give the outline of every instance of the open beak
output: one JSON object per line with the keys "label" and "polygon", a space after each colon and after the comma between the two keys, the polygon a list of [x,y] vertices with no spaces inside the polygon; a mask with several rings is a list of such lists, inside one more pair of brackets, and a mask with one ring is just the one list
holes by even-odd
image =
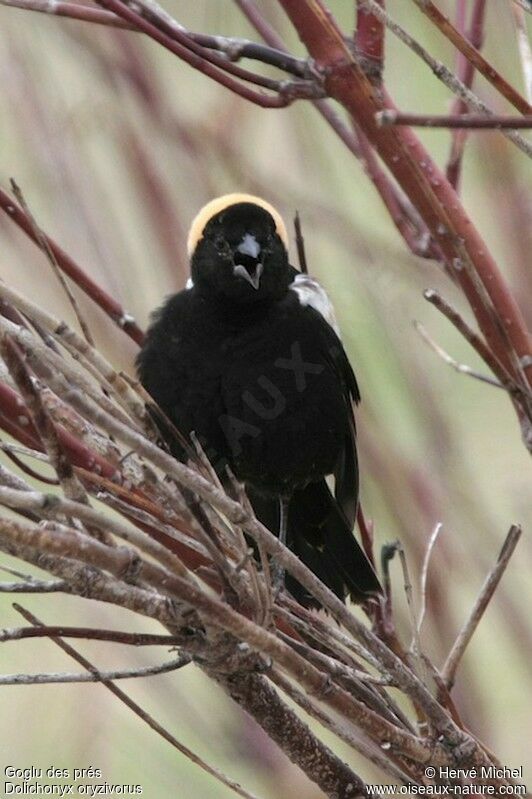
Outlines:
{"label": "open beak", "polygon": [[234,265],[233,274],[244,279],[256,290],[258,290],[263,269],[263,264],[258,260],[261,249],[260,245],[252,234],[246,233],[243,237],[235,252],[234,259],[239,262]]}
{"label": "open beak", "polygon": [[240,264],[236,265],[233,270],[233,275],[241,277],[245,280],[256,290],[258,290],[263,269],[263,265],[259,262],[253,267],[246,268],[246,267]]}

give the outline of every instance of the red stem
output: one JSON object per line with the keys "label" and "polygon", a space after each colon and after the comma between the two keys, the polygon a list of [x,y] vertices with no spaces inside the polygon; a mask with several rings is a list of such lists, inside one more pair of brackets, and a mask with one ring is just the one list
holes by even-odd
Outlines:
{"label": "red stem", "polygon": [[[447,179],[454,188],[458,188],[461,174],[462,157],[468,132],[457,131],[453,136],[446,172]],[[473,9],[471,23],[467,38],[476,49],[480,50],[483,44],[484,22],[486,6],[486,0],[476,0]],[[458,56],[458,77],[467,88],[472,88],[475,72],[475,65],[459,51]],[[464,114],[469,110],[467,104],[460,98],[456,98],[451,109],[451,115]],[[465,4],[462,9],[462,15],[465,15]]]}
{"label": "red stem", "polygon": [[[174,30],[171,36],[166,33],[127,6],[119,0],[96,0],[100,5],[121,17],[180,58],[194,68],[240,96],[264,108],[279,108],[284,107],[292,101],[288,93],[270,95],[255,91],[228,74],[229,67],[228,62],[224,62],[224,70],[212,63],[214,56],[209,56],[210,61],[203,55],[194,51],[195,43],[188,37],[187,47],[176,40]],[[248,81],[252,74],[235,65],[231,65],[230,71],[246,73]]]}
{"label": "red stem", "polygon": [[[105,480],[109,490],[116,489],[119,493],[121,486],[114,481],[122,479],[118,468],[112,463],[95,452],[60,425],[55,425],[59,442],[71,464],[85,472],[89,483],[92,487],[91,473],[97,480]],[[0,426],[23,445],[40,452],[45,452],[38,433],[33,423],[29,412],[20,396],[5,383],[0,382]],[[155,528],[143,524],[132,518],[132,522],[177,555],[193,570],[207,563],[199,553]],[[145,508],[147,499],[140,490],[127,491],[128,501],[134,502],[140,510]],[[80,476],[85,483],[83,472]]]}
{"label": "red stem", "polygon": [[[428,237],[426,229],[420,229],[419,220],[412,218],[412,208],[407,198],[400,194],[395,184],[381,167],[369,141],[357,138],[335,111],[334,107],[326,99],[312,100],[314,106],[355,157],[361,160],[368,175],[378,192],[399,232],[413,253],[422,257],[434,257],[441,261],[440,253],[433,242],[424,242]],[[286,49],[283,40],[262,15],[261,11],[252,0],[235,0],[236,4],[268,45],[282,51]],[[356,134],[361,135],[358,128]]]}
{"label": "red stem", "polygon": [[[108,294],[83,271],[64,250],[49,237],[43,234],[55,258],[60,269],[112,319],[126,334],[138,344],[142,344],[144,337],[144,333],[132,318],[115,299]],[[39,247],[39,243],[33,226],[26,215],[15,202],[4,190],[0,188],[0,207],[13,222]]]}
{"label": "red stem", "polygon": [[532,113],[532,108],[528,101],[520,95],[515,88],[504,79],[469,40],[465,38],[431,0],[415,0],[421,11],[434,22],[434,23],[446,37],[494,87],[502,95],[519,111],[523,114],[528,114]]}
{"label": "red stem", "polygon": [[[492,351],[517,380],[521,380],[520,368],[515,364],[512,349],[520,360],[523,368],[532,382],[532,364],[527,364],[531,351],[531,342],[521,313],[488,249],[465,212],[455,192],[410,127],[379,127],[375,116],[384,107],[393,108],[393,103],[383,90],[376,91],[350,52],[336,23],[319,0],[279,0],[324,76],[327,92],[344,106],[360,126],[402,188],[415,206],[441,249],[448,267],[453,271],[461,285]],[[494,320],[492,307],[486,307],[487,296],[494,307],[498,318]]]}
{"label": "red stem", "polygon": [[[355,42],[358,55],[371,61],[379,75],[379,81],[382,73],[384,62],[385,25],[371,10],[366,7],[363,1],[357,0],[357,16]],[[377,0],[378,4],[385,10],[385,0]]]}

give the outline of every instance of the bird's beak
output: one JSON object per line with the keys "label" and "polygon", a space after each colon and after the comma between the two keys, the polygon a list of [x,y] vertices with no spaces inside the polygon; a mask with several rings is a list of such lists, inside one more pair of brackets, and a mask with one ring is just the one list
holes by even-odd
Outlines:
{"label": "bird's beak", "polygon": [[258,262],[254,267],[250,267],[251,271],[250,271],[244,266],[240,264],[236,265],[233,269],[233,274],[244,279],[256,290],[258,290],[263,269],[262,263]]}
{"label": "bird's beak", "polygon": [[258,259],[261,249],[260,245],[252,234],[246,233],[243,237],[235,252],[235,259],[238,259],[238,255],[242,256],[243,263],[237,263],[233,269],[233,274],[244,279],[256,290],[258,290],[263,269],[263,265]]}

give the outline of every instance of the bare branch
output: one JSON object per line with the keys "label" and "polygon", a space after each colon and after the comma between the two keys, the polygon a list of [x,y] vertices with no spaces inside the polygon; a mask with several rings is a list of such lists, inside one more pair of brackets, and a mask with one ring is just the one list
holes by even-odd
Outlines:
{"label": "bare branch", "polygon": [[481,338],[466,322],[456,309],[437,292],[432,289],[423,291],[425,299],[435,306],[439,311],[445,315],[471,345],[493,372],[502,386],[512,395],[529,403],[529,392],[525,390],[509,376],[506,370],[490,350]]}
{"label": "bare branch", "polygon": [[80,627],[48,626],[43,625],[38,627],[28,627],[8,629],[0,629],[0,642],[5,642],[40,637],[80,638],[87,640],[97,640],[117,643],[134,646],[174,646],[180,644],[182,639],[173,636],[142,633],[132,633],[120,631]]}
{"label": "bare branch", "polygon": [[[364,67],[370,79],[377,84],[381,83],[384,64],[384,50],[385,28],[381,19],[373,14],[372,10],[367,8],[363,0],[357,0],[355,43],[358,55],[366,63]],[[384,9],[385,5],[384,0],[378,0],[379,5]]]}
{"label": "bare branch", "polygon": [[89,328],[81,312],[75,297],[70,289],[66,280],[62,274],[59,265],[52,249],[46,237],[37,223],[26,201],[22,191],[13,178],[10,181],[13,192],[22,209],[29,221],[33,231],[36,241],[45,255],[56,277],[64,291],[77,319],[82,332],[89,345],[94,346],[94,341]]}
{"label": "bare branch", "polygon": [[[512,3],[511,6],[516,30],[519,52],[524,82],[525,92],[528,102],[532,104],[532,49],[530,43],[523,6],[519,7]],[[532,10],[530,7],[529,12]]]}
{"label": "bare branch", "polygon": [[402,125],[409,126],[417,126],[435,128],[459,128],[493,130],[516,129],[532,129],[532,115],[522,117],[508,116],[493,114],[487,117],[473,114],[447,115],[443,116],[418,114],[402,113],[392,110],[386,109],[377,114],[377,121],[379,125],[384,126]]}
{"label": "bare branch", "polygon": [[436,542],[443,527],[442,523],[438,522],[434,528],[429,539],[425,553],[422,566],[420,582],[420,587],[421,605],[417,627],[419,635],[425,617],[426,609],[427,581],[429,565]]}
{"label": "bare branch", "polygon": [[[323,96],[323,91],[315,81],[276,81],[245,70],[198,45],[184,33],[178,24],[169,24],[167,16],[156,15],[148,4],[139,3],[135,6],[141,13],[131,8],[121,0],[98,0],[99,5],[113,12],[173,53],[192,67],[243,98],[263,108],[284,108],[299,97],[314,98]],[[244,81],[254,83],[275,91],[276,94],[271,95],[251,89]]]}
{"label": "bare branch", "polygon": [[472,637],[502,577],[522,533],[521,526],[513,525],[510,529],[499,555],[496,563],[486,579],[468,618],[457,637],[441,671],[442,680],[450,692],[455,682],[457,668]]}
{"label": "bare branch", "polygon": [[428,346],[445,362],[461,374],[466,374],[482,382],[498,388],[504,388],[502,384],[496,379],[478,372],[466,365],[460,363],[454,359],[439,345],[431,338],[421,323],[415,321],[414,326]]}
{"label": "bare branch", "polygon": [[[442,63],[437,60],[382,9],[375,0],[362,0],[368,7],[397,37],[427,64],[437,77],[440,80],[470,108],[477,112],[490,115],[494,112],[485,104],[461,81]],[[513,131],[503,130],[504,135],[508,138],[523,152],[532,158],[532,145],[525,139]]]}
{"label": "bare branch", "polygon": [[[143,339],[143,333],[131,315],[122,308],[120,304],[91,279],[49,236],[45,236],[47,244],[52,252],[60,268],[68,276],[129,336],[140,345]],[[0,208],[34,243],[39,244],[30,221],[27,216],[7,193],[0,187]]]}
{"label": "bare branch", "polygon": [[[458,129],[453,131],[450,152],[446,169],[446,177],[454,188],[458,189],[461,173],[462,159],[467,139],[467,131]],[[487,0],[475,0],[471,14],[470,26],[466,37],[476,49],[480,50],[483,44],[484,32],[484,23],[487,4]],[[466,58],[462,53],[458,52],[457,65],[457,73],[460,80],[471,90],[476,72],[472,62]],[[457,28],[465,33],[466,23],[466,3],[460,2],[457,6]],[[467,105],[457,97],[452,105],[451,114],[461,114],[467,112]]]}
{"label": "bare branch", "polygon": [[501,94],[519,111],[523,114],[532,114],[532,106],[510,85],[482,55],[452,24],[431,0],[413,0],[418,7],[439,29],[444,35],[475,67],[497,91]]}
{"label": "bare branch", "polygon": [[[188,30],[164,13],[164,18],[171,23],[172,32],[182,33],[192,42],[204,48],[221,52],[229,61],[234,62],[244,58],[258,61],[269,65],[300,78],[308,78],[310,74],[309,66],[306,61],[296,58],[281,50],[244,39],[193,32]],[[59,0],[0,0],[0,5],[49,14],[60,17],[109,26],[139,32],[139,27],[124,20],[113,12],[80,3],[66,2]],[[223,69],[228,65],[224,62]]]}
{"label": "bare branch", "polygon": [[304,238],[302,233],[300,216],[297,211],[294,220],[294,226],[300,271],[305,274],[308,274],[308,266],[306,258]]}
{"label": "bare branch", "polygon": [[22,582],[0,582],[0,593],[50,593],[59,592],[70,593],[69,584],[62,580],[51,580],[47,581],[37,580],[26,580]]}
{"label": "bare branch", "polygon": [[[362,161],[364,168],[389,212],[394,223],[410,249],[422,257],[438,257],[437,250],[432,246],[429,233],[420,216],[416,213],[412,204],[382,168],[374,151],[368,140],[361,133],[360,128],[356,125],[356,135],[342,120],[331,103],[324,99],[311,101],[315,108],[354,156]],[[284,43],[275,30],[268,24],[254,0],[234,0],[249,21],[270,46],[284,50]],[[371,26],[374,22],[372,14],[370,19],[366,19],[364,24]],[[426,242],[426,245],[420,246],[420,242]]]}
{"label": "bare branch", "polygon": [[50,673],[28,674],[12,674],[0,675],[0,685],[34,685],[66,683],[106,682],[112,680],[138,678],[153,676],[174,671],[179,669],[191,661],[187,658],[181,657],[156,666],[110,671],[95,670],[87,673]]}
{"label": "bare branch", "polygon": [[[110,691],[137,716],[175,748],[190,760],[244,799],[258,799],[255,796],[245,790],[237,783],[227,777],[217,769],[208,764],[173,736],[150,715],[119,688],[108,678],[102,677],[101,682]],[[91,674],[99,675],[98,670],[83,656],[67,643],[60,638],[54,638],[54,642],[67,654],[79,663]],[[43,625],[36,617],[24,608],[17,605],[17,609],[25,619],[36,626]]]}
{"label": "bare branch", "polygon": [[0,0],[0,5],[54,15],[61,17],[131,30],[137,30],[134,26],[127,23],[122,20],[114,14],[97,8],[80,3],[51,0]]}

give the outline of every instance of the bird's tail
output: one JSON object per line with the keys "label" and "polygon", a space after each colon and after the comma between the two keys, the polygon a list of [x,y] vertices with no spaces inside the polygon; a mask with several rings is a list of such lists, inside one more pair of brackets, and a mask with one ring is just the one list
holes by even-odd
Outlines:
{"label": "bird's tail", "polygon": [[[287,531],[287,545],[315,575],[338,596],[344,600],[348,593],[355,602],[362,602],[370,596],[381,592],[380,584],[372,566],[356,539],[340,507],[330,491],[326,481],[321,480],[293,493],[289,505]],[[248,492],[257,517],[268,529],[277,532],[279,523],[279,504],[277,499],[258,495],[254,492]],[[286,587],[300,603],[308,607],[316,606],[317,602],[291,575],[287,575]]]}

